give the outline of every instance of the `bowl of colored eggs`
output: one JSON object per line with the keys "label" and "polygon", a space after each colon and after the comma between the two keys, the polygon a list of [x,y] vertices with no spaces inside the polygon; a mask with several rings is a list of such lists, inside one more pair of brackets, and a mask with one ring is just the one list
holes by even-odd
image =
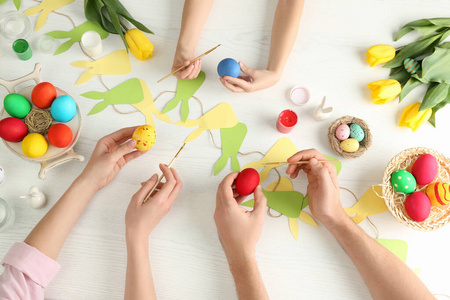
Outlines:
{"label": "bowl of colored eggs", "polygon": [[432,149],[419,147],[405,150],[400,153],[390,161],[385,171],[383,178],[383,197],[388,208],[397,220],[414,229],[424,231],[432,231],[440,228],[450,221],[450,159],[438,152]]}
{"label": "bowl of colored eggs", "polygon": [[372,143],[372,136],[369,128],[367,124],[364,120],[350,116],[344,116],[334,121],[329,128],[328,135],[329,144],[335,152],[345,158],[354,158],[359,157],[365,153],[368,150]]}
{"label": "bowl of colored eggs", "polygon": [[[24,77],[11,81],[0,81],[10,91],[3,99],[3,108],[0,113],[0,136],[8,149],[21,158],[42,163],[39,178],[44,179],[48,170],[67,161],[74,160],[83,161],[84,157],[76,154],[72,149],[76,143],[81,133],[81,116],[78,105],[67,93],[48,82],[40,82],[39,73],[40,65],[33,72]],[[29,79],[34,79],[38,84],[24,88],[16,92],[13,87]]]}

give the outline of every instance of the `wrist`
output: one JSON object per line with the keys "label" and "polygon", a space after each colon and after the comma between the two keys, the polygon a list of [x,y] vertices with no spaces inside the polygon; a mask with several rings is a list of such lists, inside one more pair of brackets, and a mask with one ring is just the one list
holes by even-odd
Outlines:
{"label": "wrist", "polygon": [[327,220],[323,222],[322,222],[327,229],[335,236],[342,233],[346,231],[353,226],[357,226],[344,212],[345,216],[339,215],[341,216],[331,219]]}
{"label": "wrist", "polygon": [[83,173],[78,176],[75,180],[73,184],[74,185],[79,186],[82,190],[83,192],[87,192],[91,194],[92,196],[100,190],[100,189],[96,183],[87,176]]}
{"label": "wrist", "polygon": [[239,249],[235,248],[227,249],[224,248],[225,253],[230,266],[232,265],[237,266],[243,266],[246,264],[255,260],[255,249],[251,247],[249,248],[244,248],[246,247]]}
{"label": "wrist", "polygon": [[148,247],[149,241],[148,237],[141,237],[133,235],[132,235],[127,232],[126,235],[126,243],[128,250],[137,250],[139,249],[148,250]]}

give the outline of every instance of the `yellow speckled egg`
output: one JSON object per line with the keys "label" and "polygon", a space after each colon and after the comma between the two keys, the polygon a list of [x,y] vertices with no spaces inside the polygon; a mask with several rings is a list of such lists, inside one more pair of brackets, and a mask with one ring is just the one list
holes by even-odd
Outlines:
{"label": "yellow speckled egg", "polygon": [[133,134],[132,139],[136,141],[136,146],[135,148],[140,151],[146,151],[152,148],[156,141],[156,134],[155,130],[152,126],[146,125],[144,125],[139,127],[135,130]]}
{"label": "yellow speckled egg", "polygon": [[350,138],[351,139],[347,139],[341,142],[340,145],[341,149],[346,152],[356,152],[359,148],[359,143],[356,139]]}
{"label": "yellow speckled egg", "polygon": [[48,148],[48,143],[44,136],[40,134],[36,133],[31,133],[26,136],[23,140],[21,145],[23,153],[28,157],[33,158],[41,157],[42,156],[47,152]]}

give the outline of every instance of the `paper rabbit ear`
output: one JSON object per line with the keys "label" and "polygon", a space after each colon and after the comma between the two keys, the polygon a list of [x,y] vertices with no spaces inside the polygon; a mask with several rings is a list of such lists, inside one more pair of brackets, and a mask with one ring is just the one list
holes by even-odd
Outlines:
{"label": "paper rabbit ear", "polygon": [[216,175],[226,166],[228,159],[229,158],[225,155],[222,155],[216,163],[214,167],[214,175]]}
{"label": "paper rabbit ear", "polygon": [[99,103],[95,106],[94,107],[89,113],[88,115],[92,115],[102,111],[109,105],[108,101],[105,100]]}
{"label": "paper rabbit ear", "polygon": [[105,94],[104,92],[90,91],[91,92],[87,92],[80,95],[87,98],[98,100],[103,99],[105,99]]}

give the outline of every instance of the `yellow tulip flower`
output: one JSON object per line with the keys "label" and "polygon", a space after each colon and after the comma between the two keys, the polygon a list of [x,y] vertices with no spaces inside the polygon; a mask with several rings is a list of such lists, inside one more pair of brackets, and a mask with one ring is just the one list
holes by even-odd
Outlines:
{"label": "yellow tulip flower", "polygon": [[397,80],[391,79],[384,79],[386,80],[381,80],[368,84],[367,87],[372,90],[371,96],[374,104],[384,104],[389,102],[396,98],[400,93],[402,89],[400,84]]}
{"label": "yellow tulip flower", "polygon": [[384,44],[380,44],[382,45],[375,45],[369,48],[367,52],[366,53],[367,57],[366,61],[370,64],[370,68],[376,65],[388,62],[394,58],[395,56],[395,50],[393,46]]}
{"label": "yellow tulip flower", "polygon": [[413,104],[406,107],[402,114],[399,124],[399,126],[408,127],[415,131],[423,124],[428,121],[432,114],[432,109],[428,109],[423,111],[419,111],[419,109],[421,105],[422,104],[418,102]]}
{"label": "yellow tulip flower", "polygon": [[148,59],[152,57],[154,47],[152,43],[148,39],[143,32],[135,28],[127,31],[125,35],[125,39],[127,43],[128,47],[131,52],[136,58],[140,60],[144,60]]}

